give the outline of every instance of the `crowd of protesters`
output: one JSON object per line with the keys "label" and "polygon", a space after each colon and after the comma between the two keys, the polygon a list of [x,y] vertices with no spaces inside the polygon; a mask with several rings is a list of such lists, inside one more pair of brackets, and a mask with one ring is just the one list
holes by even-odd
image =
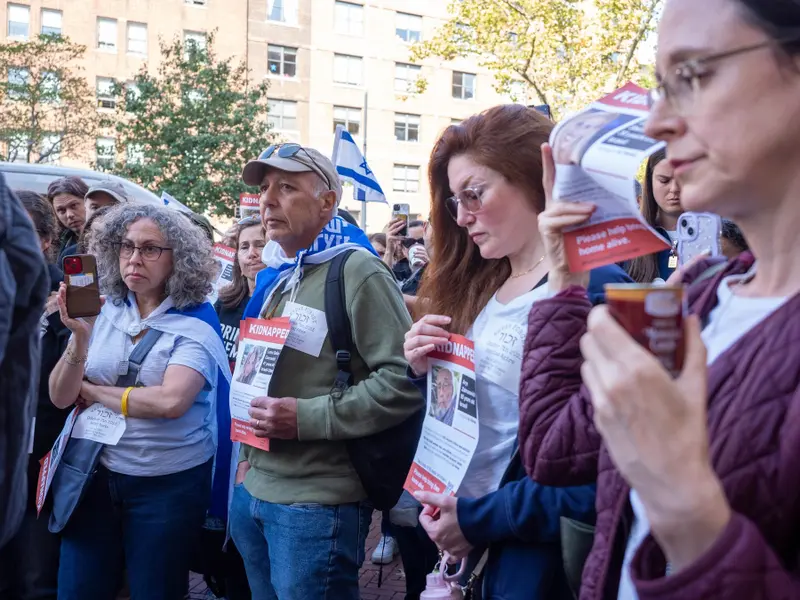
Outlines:
{"label": "crowd of protesters", "polygon": [[[532,108],[503,104],[448,127],[433,146],[429,164],[430,220],[394,220],[368,237],[341,208],[342,184],[328,157],[299,143],[272,146],[242,167],[243,183],[260,189],[260,215],[239,220],[224,239],[235,251],[232,281],[208,302],[216,274],[209,221],[168,208],[138,203],[115,183],[86,184],[75,176],[55,180],[44,197],[28,190],[2,191],[0,270],[14,315],[3,307],[2,388],[25,408],[0,421],[5,439],[24,442],[22,451],[3,450],[3,486],[10,479],[18,496],[0,499],[7,522],[0,530],[0,599],[178,600],[186,596],[189,570],[202,571],[215,595],[233,600],[357,599],[367,534],[376,507],[381,513],[383,535],[371,560],[386,565],[399,553],[406,573],[407,600],[422,598],[427,576],[445,554],[465,564],[473,598],[619,600],[800,598],[799,360],[794,315],[800,292],[795,233],[800,221],[800,3],[759,0],[667,0],[659,27],[658,78],[645,133],[667,144],[647,161],[639,202],[643,219],[668,243],[665,251],[583,273],[569,271],[563,233],[591,217],[593,204],[552,201],[555,166],[548,140],[555,124]],[[427,399],[428,355],[456,333],[474,341],[478,443],[457,494],[418,493],[383,502],[396,455],[413,456]],[[313,331],[282,350],[266,395],[252,400],[248,416],[256,437],[269,438],[269,451],[230,441],[229,385],[243,319],[288,315],[300,305]],[[685,320],[686,354],[682,372],[674,378],[621,327],[604,304],[605,284],[685,285],[690,316]],[[40,459],[51,449],[72,408],[95,405],[124,418],[124,431],[115,445],[68,443],[40,515],[35,504]],[[103,304],[98,317],[69,317],[60,258],[90,253],[97,262]],[[720,214],[722,257],[678,266],[679,216],[688,211]],[[28,484],[12,472],[20,463],[26,467]]]}

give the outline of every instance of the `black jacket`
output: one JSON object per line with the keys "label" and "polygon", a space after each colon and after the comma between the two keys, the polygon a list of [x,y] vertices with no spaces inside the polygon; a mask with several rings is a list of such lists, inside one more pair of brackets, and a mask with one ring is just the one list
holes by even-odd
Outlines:
{"label": "black jacket", "polygon": [[21,521],[27,499],[26,473],[28,464],[28,451],[39,383],[40,349],[40,320],[49,286],[47,269],[33,225],[21,203],[8,188],[4,177],[0,173],[0,548],[14,535]]}

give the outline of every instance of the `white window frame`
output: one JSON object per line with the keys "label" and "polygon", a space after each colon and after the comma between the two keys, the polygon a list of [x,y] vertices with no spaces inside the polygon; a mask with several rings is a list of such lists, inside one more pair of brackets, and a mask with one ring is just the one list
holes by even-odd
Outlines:
{"label": "white window frame", "polygon": [[[395,62],[394,88],[396,93],[408,94],[416,92],[412,89],[412,85],[421,75],[421,66],[410,63]],[[409,74],[416,74],[413,78],[409,78]],[[401,81],[403,84],[399,85]]]}
{"label": "white window frame", "polygon": [[55,96],[50,102],[57,104],[61,102],[60,93],[60,81],[57,72],[51,71],[45,71],[41,73],[40,86],[42,92],[49,92],[49,86],[54,86]]}
{"label": "white window frame", "polygon": [[333,76],[334,83],[342,85],[362,86],[364,77],[363,68],[363,58],[355,55],[342,54],[334,53]]}
{"label": "white window frame", "polygon": [[359,37],[364,35],[364,6],[343,0],[336,0],[334,6],[334,31],[339,34]]}
{"label": "white window frame", "polygon": [[[398,164],[393,164],[393,191],[405,193],[419,193],[419,183],[420,167],[416,165]],[[409,178],[409,175],[416,175],[416,179]]]}
{"label": "white window frame", "polygon": [[[116,146],[114,138],[108,137],[100,137],[96,139],[96,162],[98,165],[106,163],[110,166],[115,162],[116,156]],[[101,152],[101,147],[106,148],[110,148],[110,152]]]}
{"label": "white window frame", "polygon": [[126,146],[126,164],[131,165],[141,165],[145,163],[144,146],[141,144],[131,143]]}
{"label": "white window frame", "polygon": [[272,23],[278,23],[291,26],[297,26],[298,22],[299,0],[267,0],[267,6],[266,21]]}
{"label": "white window frame", "polygon": [[409,44],[421,41],[423,29],[423,16],[411,13],[397,12],[396,17],[395,36],[403,42]]}
{"label": "white window frame", "polygon": [[[117,19],[102,17],[97,17],[97,48],[102,51],[112,53],[117,53],[118,31],[118,24]],[[113,36],[112,33],[112,26],[113,28]]]}
{"label": "white window frame", "polygon": [[[297,77],[298,61],[298,48],[294,47],[275,44],[268,44],[267,61],[267,74],[269,77],[288,78],[293,79]],[[294,64],[294,73],[290,75],[286,75],[287,69],[287,64]],[[269,64],[276,61],[279,66],[279,71],[272,71]],[[279,53],[279,60],[275,61],[270,55],[275,53]],[[287,61],[287,54],[294,57],[292,61]]]}
{"label": "white window frame", "polygon": [[[421,115],[405,113],[395,113],[394,121],[395,131],[395,137],[396,141],[414,143],[419,143],[421,120]],[[402,128],[403,134],[402,136],[398,137],[398,128]],[[412,139],[411,131],[415,131],[416,135],[416,139]]]}
{"label": "white window frame", "polygon": [[[10,86],[16,84],[22,86],[30,86],[31,82],[30,79],[31,75],[29,69],[22,67],[9,67],[7,74],[7,81]],[[9,86],[8,97],[13,100],[17,100],[25,98],[27,96],[26,91],[12,90]],[[17,80],[12,82],[12,78]]]}
{"label": "white window frame", "polygon": [[[63,14],[61,10],[43,8],[41,12],[41,24],[40,33],[44,35],[50,34],[53,35],[61,35],[63,30]],[[46,27],[47,29],[58,30],[56,31],[45,31]],[[53,24],[57,20],[58,25],[57,27]],[[47,24],[49,20],[51,23]]]}
{"label": "white window frame", "polygon": [[[336,130],[336,126],[340,124],[352,135],[359,135],[361,130],[362,118],[362,109],[358,108],[339,105],[333,106],[333,129]],[[350,126],[355,125],[355,127]]]}
{"label": "white window frame", "polygon": [[[136,22],[127,22],[127,53],[133,55],[146,57],[148,53],[148,29],[147,24]],[[143,33],[143,38],[131,36],[135,32]]]}
{"label": "white window frame", "polygon": [[192,42],[197,46],[198,50],[202,50],[206,48],[208,39],[206,33],[204,32],[192,30],[183,30],[184,58],[188,60],[189,56],[189,43]]}
{"label": "white window frame", "polygon": [[[298,103],[294,100],[276,99],[267,99],[268,110],[267,115],[268,122],[275,131],[298,131],[297,122],[297,107]],[[288,107],[289,112],[294,114],[286,114]]]}
{"label": "white window frame", "polygon": [[48,150],[55,147],[55,151],[43,161],[39,161],[43,164],[59,164],[60,160],[62,140],[62,136],[58,134],[48,134],[43,136],[38,149],[40,157],[42,156],[44,150]]}
{"label": "white window frame", "polygon": [[96,80],[96,96],[98,109],[105,110],[114,110],[116,107],[116,99],[112,92],[112,88],[115,83],[115,79],[108,77],[102,77],[98,76]]}
{"label": "white window frame", "polygon": [[[29,39],[30,33],[30,6],[21,4],[9,3],[7,6],[7,38],[14,40],[25,40]],[[12,23],[20,29],[25,26],[25,33],[12,33]],[[22,17],[24,13],[25,20],[12,20],[12,17]]]}
{"label": "white window frame", "polygon": [[[456,99],[465,100],[474,100],[476,96],[477,78],[477,74],[458,71],[453,71],[452,78],[452,97]],[[465,82],[465,76],[471,77],[472,85],[471,87],[472,93],[471,97],[467,96],[465,92],[467,89]],[[456,76],[461,75],[461,83],[456,85]],[[460,87],[461,91],[460,95],[456,95],[455,91],[457,86]]]}

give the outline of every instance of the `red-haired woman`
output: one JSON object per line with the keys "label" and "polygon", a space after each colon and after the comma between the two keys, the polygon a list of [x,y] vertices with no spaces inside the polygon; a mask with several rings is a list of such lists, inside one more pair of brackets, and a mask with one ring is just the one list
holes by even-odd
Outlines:
{"label": "red-haired woman", "polygon": [[[456,498],[424,493],[417,498],[426,506],[419,519],[434,542],[458,559],[470,555],[474,561],[488,548],[488,561],[484,575],[484,598],[524,599],[569,597],[561,563],[559,517],[565,516],[589,522],[594,519],[594,486],[559,488],[541,486],[525,477],[516,448],[519,413],[518,404],[522,349],[531,304],[548,296],[547,277],[550,265],[537,230],[538,214],[544,210],[541,144],[547,141],[553,126],[548,119],[520,105],[502,105],[446,129],[432,151],[429,174],[432,193],[431,220],[437,249],[420,288],[420,304],[427,313],[408,332],[405,348],[413,379],[424,392],[428,353],[452,333],[465,335],[475,342],[476,388],[479,425],[478,445]],[[611,266],[592,272],[592,288],[600,298],[604,282],[631,281],[619,267]]]}

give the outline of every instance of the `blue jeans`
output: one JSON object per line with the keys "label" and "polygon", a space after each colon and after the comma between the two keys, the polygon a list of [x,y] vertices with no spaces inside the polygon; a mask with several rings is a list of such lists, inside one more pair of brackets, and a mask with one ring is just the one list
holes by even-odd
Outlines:
{"label": "blue jeans", "polygon": [[371,519],[372,507],[366,502],[337,505],[303,504],[282,505],[261,501],[250,495],[243,485],[237,485],[234,490],[230,516],[230,528],[233,539],[244,560],[253,600],[359,600],[359,570],[364,560],[365,542]]}
{"label": "blue jeans", "polygon": [[111,472],[101,466],[63,532],[58,581],[58,600],[114,600],[120,588],[123,566],[127,569],[132,600],[183,600],[187,591],[190,553],[197,544],[210,497],[212,461],[172,475],[149,477],[129,476]]}

